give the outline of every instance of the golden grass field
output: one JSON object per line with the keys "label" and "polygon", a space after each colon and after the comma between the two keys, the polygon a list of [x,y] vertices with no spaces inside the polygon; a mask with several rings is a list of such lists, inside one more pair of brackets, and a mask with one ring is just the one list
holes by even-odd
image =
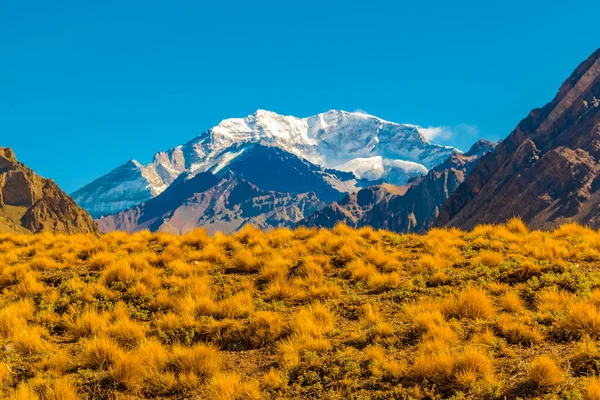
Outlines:
{"label": "golden grass field", "polygon": [[331,230],[281,229],[266,233],[248,227],[233,235],[208,236],[202,229],[182,236],[144,232],[136,234],[114,233],[99,238],[89,235],[0,235],[0,398],[49,400],[169,398],[226,399],[312,398],[335,399],[531,398],[600,399],[600,349],[600,232],[569,224],[551,232],[531,231],[517,218],[502,226],[481,225],[470,232],[434,229],[425,235],[402,235],[365,228],[354,230],[342,225]]}

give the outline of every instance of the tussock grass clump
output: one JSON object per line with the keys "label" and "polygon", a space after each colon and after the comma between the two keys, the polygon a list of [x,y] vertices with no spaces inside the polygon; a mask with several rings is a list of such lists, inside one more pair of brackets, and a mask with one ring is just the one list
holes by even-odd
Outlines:
{"label": "tussock grass clump", "polygon": [[557,314],[562,312],[567,309],[570,304],[572,304],[572,295],[564,291],[560,291],[553,287],[544,289],[537,294],[535,301],[537,310],[543,313]]}
{"label": "tussock grass clump", "polygon": [[448,351],[447,347],[442,341],[435,341],[425,342],[420,345],[421,348],[413,363],[410,373],[413,377],[421,380],[428,379],[442,384],[446,382],[451,378],[455,363],[455,357]]}
{"label": "tussock grass clump", "polygon": [[211,378],[209,382],[209,389],[211,398],[217,400],[235,400],[239,399],[256,400],[261,400],[261,394],[258,386],[258,382],[245,382],[238,374],[232,373],[219,373]]}
{"label": "tussock grass clump", "polygon": [[141,359],[130,354],[122,354],[113,362],[109,370],[109,374],[116,383],[130,390],[135,390],[139,384],[142,377],[141,372],[143,368],[142,360]]}
{"label": "tussock grass clump", "polygon": [[600,381],[597,377],[592,377],[585,380],[583,390],[583,396],[584,400],[600,400]]}
{"label": "tussock grass clump", "polygon": [[80,364],[85,367],[101,369],[106,368],[114,364],[122,355],[122,351],[116,343],[110,339],[102,337],[89,339],[83,342],[83,349],[80,356]]}
{"label": "tussock grass clump", "polygon": [[13,390],[9,397],[8,396],[9,400],[40,400],[39,395],[30,387],[26,383],[22,383],[14,390]]}
{"label": "tussock grass clump", "polygon": [[447,316],[455,318],[484,319],[489,318],[494,312],[494,308],[490,299],[484,290],[472,287],[469,287],[453,298],[447,300],[443,306],[443,311]]}
{"label": "tussock grass clump", "polygon": [[516,344],[531,345],[539,343],[545,338],[536,326],[532,326],[509,315],[503,314],[497,319],[496,326],[500,335],[506,339],[509,343]]}
{"label": "tussock grass clump", "polygon": [[567,313],[561,325],[571,334],[579,336],[583,334],[586,334],[597,338],[600,337],[600,314],[597,307],[593,304],[585,302],[582,302],[569,305]]}
{"label": "tussock grass clump", "polygon": [[114,254],[106,252],[98,252],[90,257],[87,264],[91,270],[95,271],[99,271],[107,269],[111,265],[116,262],[117,258]]}
{"label": "tussock grass clump", "polygon": [[70,332],[76,339],[87,337],[95,336],[100,334],[108,328],[109,321],[108,314],[101,315],[96,309],[86,310],[85,312],[74,321],[66,321]]}
{"label": "tussock grass clump", "polygon": [[484,265],[490,268],[495,268],[499,266],[504,260],[504,258],[501,253],[489,251],[484,251],[480,253],[479,258],[480,262]]}
{"label": "tussock grass clump", "polygon": [[474,385],[479,381],[484,381],[488,383],[493,383],[495,380],[493,363],[483,352],[473,347],[468,347],[461,350],[457,357],[454,371],[456,382],[461,385],[469,387]]}
{"label": "tussock grass clump", "polygon": [[600,353],[596,345],[596,341],[589,336],[585,335],[579,343],[576,348],[570,362],[574,374],[579,376],[596,375],[600,370],[600,365],[597,361],[600,357]]}
{"label": "tussock grass clump", "polygon": [[215,374],[220,368],[220,358],[217,349],[211,345],[197,344],[189,347],[178,345],[173,347],[171,359],[169,363],[174,370],[180,373],[193,373],[201,377],[209,377]]}
{"label": "tussock grass clump", "polygon": [[504,311],[515,314],[521,313],[525,311],[525,305],[523,301],[515,291],[509,291],[501,297],[500,302],[502,307]]}
{"label": "tussock grass clump", "polygon": [[529,232],[529,229],[525,223],[518,217],[513,217],[505,225],[508,230],[513,233],[520,234],[525,234]]}
{"label": "tussock grass clump", "polygon": [[528,371],[528,377],[532,382],[541,387],[548,387],[560,384],[564,379],[564,373],[551,358],[544,356],[538,356],[531,364]]}
{"label": "tussock grass clump", "polygon": [[54,381],[50,384],[45,387],[43,397],[44,400],[79,400],[81,397],[75,383],[69,378],[61,378]]}
{"label": "tussock grass clump", "polygon": [[34,326],[32,327],[26,327],[13,337],[12,345],[17,352],[23,355],[33,355],[49,349],[49,343],[45,340],[49,335],[45,329],[39,326]]}
{"label": "tussock grass clump", "polygon": [[287,329],[284,318],[281,314],[265,311],[260,312],[256,312],[249,321],[250,338],[251,344],[255,347],[261,347],[275,342],[286,334]]}
{"label": "tussock grass clump", "polygon": [[467,388],[473,387],[478,383],[484,382],[491,385],[495,383],[494,369],[492,361],[480,350],[474,347],[470,346],[452,349],[448,344],[436,339],[430,339],[419,344],[419,352],[413,363],[410,373],[413,377],[422,380],[429,380],[443,386],[456,385]]}

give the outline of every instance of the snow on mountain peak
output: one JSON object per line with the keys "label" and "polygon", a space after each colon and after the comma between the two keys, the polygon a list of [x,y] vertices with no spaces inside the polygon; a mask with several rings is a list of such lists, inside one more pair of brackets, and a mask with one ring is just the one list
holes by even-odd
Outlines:
{"label": "snow on mountain peak", "polygon": [[201,135],[197,141],[203,155],[218,152],[233,144],[256,143],[277,146],[312,162],[332,168],[358,157],[367,158],[380,155],[384,158],[400,159],[420,163],[429,169],[439,163],[455,149],[431,144],[429,140],[421,131],[420,126],[390,122],[362,112],[350,112],[339,110],[332,110],[305,118],[286,116],[263,110],[258,110],[245,118],[235,118],[223,120],[220,124]]}

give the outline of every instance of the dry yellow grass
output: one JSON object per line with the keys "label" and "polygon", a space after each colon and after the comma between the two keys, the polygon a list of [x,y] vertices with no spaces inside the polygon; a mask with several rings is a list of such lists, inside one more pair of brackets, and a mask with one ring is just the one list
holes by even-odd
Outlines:
{"label": "dry yellow grass", "polygon": [[560,384],[564,379],[563,371],[557,366],[554,360],[545,356],[540,356],[532,362],[529,368],[529,379],[540,387],[546,387]]}
{"label": "dry yellow grass", "polygon": [[234,235],[217,234],[212,238],[201,229],[182,236],[144,232],[135,234],[115,233],[98,238],[84,235],[0,235],[0,398],[58,400],[109,398],[205,398],[209,399],[382,398],[430,399],[447,398],[491,399],[520,398],[600,399],[599,366],[600,312],[600,233],[577,225],[565,225],[552,232],[530,231],[519,219],[513,219],[505,225],[484,225],[467,232],[435,228],[425,235],[398,235],[387,231],[339,226],[332,230],[300,228],[262,232],[249,226]]}
{"label": "dry yellow grass", "polygon": [[588,379],[584,382],[583,395],[584,400],[600,400],[600,380],[594,377]]}

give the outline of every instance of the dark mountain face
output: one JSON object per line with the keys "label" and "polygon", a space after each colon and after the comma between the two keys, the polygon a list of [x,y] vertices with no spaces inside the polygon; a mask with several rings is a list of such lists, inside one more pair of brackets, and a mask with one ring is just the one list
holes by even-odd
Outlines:
{"label": "dark mountain face", "polygon": [[482,223],[501,223],[517,215],[533,228],[550,229],[562,223],[573,221],[589,225],[596,228],[600,226],[600,48],[576,69],[562,86],[554,100],[542,108],[533,110],[499,146],[494,153],[484,157],[467,179],[454,193],[445,205],[435,225],[440,226],[455,226],[466,229]]}
{"label": "dark mountain face", "polygon": [[0,232],[36,233],[49,231],[55,233],[89,233],[100,234],[99,229],[88,213],[82,209],[51,180],[40,177],[16,159],[11,149],[0,147]]}
{"label": "dark mountain face", "polygon": [[478,142],[465,154],[454,153],[443,163],[431,170],[424,176],[414,179],[407,186],[378,185],[365,188],[357,193],[348,195],[338,202],[332,204],[301,221],[299,225],[315,226],[331,228],[337,223],[342,222],[354,227],[369,226],[399,232],[421,232],[429,228],[438,215],[440,209],[449,196],[464,180],[484,154],[493,150],[496,144],[482,140]]}
{"label": "dark mountain face", "polygon": [[210,234],[218,231],[226,233],[237,231],[248,223],[263,229],[290,226],[305,216],[322,208],[325,204],[320,201],[313,192],[296,195],[263,190],[230,172],[225,176],[218,177],[207,171],[194,177],[171,186],[162,194],[142,205],[102,218],[98,222],[102,231],[122,230],[132,232],[145,229],[175,233],[184,233],[199,227],[206,228]]}
{"label": "dark mountain face", "polygon": [[324,200],[339,199],[343,194],[336,189],[336,185],[342,185],[348,181],[356,183],[352,174],[323,169],[278,148],[253,145],[235,150],[240,154],[228,163],[219,164],[209,172],[182,174],[161,194],[146,203],[97,220],[102,231],[123,230],[131,232],[146,229],[182,233],[202,226],[211,232],[234,232],[249,223],[264,229],[292,225],[306,216],[325,207]]}
{"label": "dark mountain face", "polygon": [[279,148],[259,145],[250,145],[245,147],[244,152],[233,160],[226,167],[219,170],[216,174],[221,175],[231,171],[241,178],[263,189],[284,193],[299,194],[313,191],[319,199],[326,203],[341,199],[345,194],[340,187],[346,182],[354,182],[356,177],[351,173],[328,169],[318,166],[298,157]]}

